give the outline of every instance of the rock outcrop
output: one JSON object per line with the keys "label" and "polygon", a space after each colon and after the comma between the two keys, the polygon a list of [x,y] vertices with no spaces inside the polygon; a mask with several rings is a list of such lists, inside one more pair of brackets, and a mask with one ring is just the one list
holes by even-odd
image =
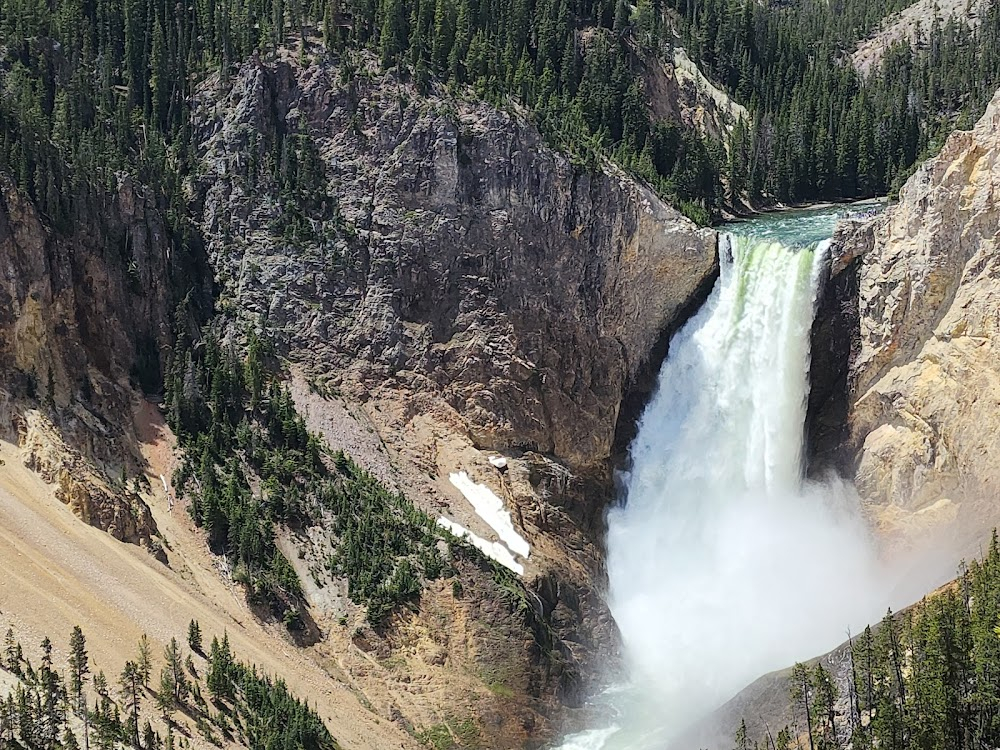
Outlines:
{"label": "rock outcrop", "polygon": [[[247,319],[265,318],[298,357],[371,391],[384,387],[436,395],[457,412],[477,446],[495,450],[532,450],[552,455],[577,470],[600,465],[610,454],[621,400],[659,337],[715,268],[714,233],[698,230],[644,187],[613,168],[589,174],[545,146],[539,133],[518,114],[427,95],[372,69],[348,85],[339,84],[340,69],[323,63],[302,68],[290,61],[271,66],[247,64],[218,108],[202,111],[206,235],[216,267],[238,299],[237,307]],[[284,240],[267,229],[281,211],[275,185],[247,183],[242,160],[253,140],[263,160],[274,133],[295,133],[302,127],[316,143],[346,231],[330,244]]]}
{"label": "rock outcrop", "polygon": [[131,417],[135,388],[160,381],[161,349],[170,344],[170,241],[161,213],[140,187],[124,176],[103,207],[89,219],[76,222],[71,236],[51,231],[30,201],[4,176],[0,176],[0,255],[3,259],[0,295],[0,437],[22,446],[25,462],[57,486],[56,493],[84,520],[124,541],[149,543],[156,530],[148,509],[135,494],[114,486],[113,478],[138,476],[142,465]]}
{"label": "rock outcrop", "polygon": [[968,551],[1000,518],[1000,506],[994,501],[1000,489],[1000,473],[994,457],[1000,449],[1000,321],[997,312],[1000,296],[1000,93],[972,131],[953,133],[939,155],[925,164],[904,186],[898,203],[871,224],[853,227],[839,236],[841,280],[833,279],[846,289],[856,286],[855,311],[851,312],[851,294],[839,294],[845,316],[856,315],[850,350],[841,349],[842,361],[849,361],[844,398],[847,414],[846,456],[853,458],[856,483],[886,533],[910,538],[916,532],[958,533],[956,554]]}
{"label": "rock outcrop", "polygon": [[858,43],[851,56],[851,63],[862,76],[867,76],[878,69],[886,55],[893,46],[905,43],[915,47],[926,43],[931,30],[936,26],[943,27],[949,23],[962,24],[975,28],[989,10],[990,4],[987,0],[917,0],[908,7],[886,19],[875,33]]}
{"label": "rock outcrop", "polygon": [[682,47],[675,46],[669,59],[652,56],[641,57],[644,83],[651,113],[655,119],[681,124],[690,131],[725,144],[733,128],[741,119],[749,124],[750,118],[748,110],[710,80],[690,58]]}
{"label": "rock outcrop", "polygon": [[[309,425],[431,513],[446,514],[486,538],[492,533],[448,480],[450,472],[464,471],[502,497],[532,548],[525,575],[532,617],[545,631],[521,644],[504,638],[502,672],[516,675],[514,699],[529,698],[531,707],[578,701],[599,660],[614,655],[615,628],[599,594],[603,510],[613,495],[610,471],[616,436],[635,415],[627,397],[648,387],[671,332],[717,274],[715,234],[698,229],[644,186],[609,164],[588,172],[548,146],[524,113],[456,99],[442,90],[427,94],[361,55],[347,61],[252,60],[230,82],[211,81],[199,90],[194,116],[203,176],[196,186],[203,231],[220,286],[219,304],[246,327],[266,326],[299,375],[295,398]],[[292,204],[282,170],[308,160],[312,173],[308,214],[289,227]],[[496,673],[489,648],[455,641],[454,649],[431,661],[474,662],[481,676]],[[398,703],[406,718],[450,694],[436,671],[432,689]],[[541,725],[531,730],[483,719],[492,746],[506,746],[514,735],[539,736]],[[422,615],[402,627],[413,632],[429,628]],[[502,469],[487,460],[497,453],[508,459]],[[469,633],[487,633],[471,622]]]}

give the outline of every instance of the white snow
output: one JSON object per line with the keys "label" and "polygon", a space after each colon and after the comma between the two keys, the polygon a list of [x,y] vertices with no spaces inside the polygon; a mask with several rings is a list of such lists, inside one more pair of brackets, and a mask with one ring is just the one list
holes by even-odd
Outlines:
{"label": "white snow", "polygon": [[524,558],[529,558],[530,547],[527,541],[515,530],[509,513],[504,508],[503,501],[484,485],[473,482],[465,471],[449,474],[450,482],[459,489],[478,514],[498,535],[503,542],[508,546],[510,551]]}
{"label": "white snow", "polygon": [[506,468],[508,463],[506,458],[502,456],[492,456],[487,459],[491,465],[498,469],[502,469]]}
{"label": "white snow", "polygon": [[442,516],[438,518],[437,524],[460,538],[464,538],[486,555],[519,575],[523,575],[524,567],[516,561],[508,548],[500,542],[490,542],[480,537],[457,523]]}

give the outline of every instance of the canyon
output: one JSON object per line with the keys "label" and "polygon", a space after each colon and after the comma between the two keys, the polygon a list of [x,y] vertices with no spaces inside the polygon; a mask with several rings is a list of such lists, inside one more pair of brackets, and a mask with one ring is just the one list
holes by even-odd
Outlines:
{"label": "canyon", "polygon": [[[30,650],[47,634],[60,646],[74,624],[84,626],[95,660],[114,675],[143,632],[159,651],[193,619],[308,699],[342,747],[471,747],[538,747],[596,721],[591,697],[628,674],[618,629],[607,601],[607,513],[622,496],[621,471],[675,334],[703,307],[720,275],[720,235],[695,224],[620,160],[566,149],[527,107],[510,97],[500,104],[450,83],[423,80],[366,48],[327,54],[318,34],[302,28],[295,41],[199,77],[186,105],[190,166],[180,183],[181,208],[123,170],[97,192],[82,191],[69,230],[27,197],[12,173],[0,178],[0,567],[15,572],[0,582],[0,623],[12,626]],[[814,479],[832,472],[853,483],[884,554],[910,561],[914,579],[944,582],[963,558],[975,557],[1000,517],[995,501],[1000,377],[995,360],[1000,94],[973,130],[956,132],[902,187],[899,201],[876,219],[843,221],[835,233],[812,331],[806,430],[807,468]],[[165,379],[178,373],[182,391],[207,403],[217,395],[197,388],[190,359],[207,350],[208,334],[240,358],[259,335],[294,407],[334,468],[340,451],[441,528],[466,531],[503,555],[456,554],[458,540],[435,538],[450,575],[421,581],[416,599],[373,624],[345,579],[330,569],[335,544],[324,524],[275,523],[274,542],[302,585],[304,628],[291,628],[250,598],[227,553],[212,550],[186,510],[199,490],[181,489],[184,458]],[[637,57],[652,122],[676,126],[729,155],[727,139],[750,113],[713,83],[679,45],[666,56]],[[751,686],[711,720],[728,742],[744,716],[788,723],[787,676],[779,673]],[[191,718],[178,720],[192,747],[211,745]],[[883,34],[890,39],[913,37],[909,12]],[[473,496],[499,506],[484,512]]]}

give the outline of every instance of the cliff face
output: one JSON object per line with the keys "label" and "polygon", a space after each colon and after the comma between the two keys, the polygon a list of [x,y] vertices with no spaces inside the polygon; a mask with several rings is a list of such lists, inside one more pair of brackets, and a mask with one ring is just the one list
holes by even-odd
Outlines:
{"label": "cliff face", "polygon": [[[220,286],[219,306],[248,328],[265,324],[296,373],[294,396],[310,427],[424,508],[456,520],[489,540],[492,533],[448,479],[461,470],[502,497],[531,548],[525,575],[536,622],[550,635],[497,639],[489,633],[509,627],[493,603],[454,599],[447,590],[428,595],[428,610],[400,625],[377,650],[419,630],[435,637],[430,692],[401,684],[390,713],[412,718],[444,710],[439,698],[470,690],[455,674],[508,675],[502,681],[538,709],[557,697],[571,705],[615,648],[614,625],[600,597],[603,510],[612,497],[611,460],[616,434],[633,415],[622,403],[646,386],[671,330],[716,273],[715,234],[698,229],[644,187],[610,165],[589,173],[548,147],[523,115],[415,89],[364,55],[338,64],[284,59],[270,65],[251,60],[227,85],[213,80],[201,88],[194,117],[203,168],[197,189],[202,228]],[[480,721],[496,748],[546,733],[534,714],[522,714],[517,727],[501,719]],[[309,211],[290,226],[291,203],[283,171],[293,162],[301,179],[307,161],[311,167]],[[449,638],[427,619],[442,611],[454,612],[466,636]],[[321,622],[336,614],[316,593],[310,603]],[[488,461],[499,453],[508,461],[501,469]],[[433,670],[442,663],[466,668]]]}
{"label": "cliff face", "polygon": [[[661,333],[715,266],[713,234],[698,231],[644,188],[612,169],[589,175],[546,147],[535,129],[514,113],[427,96],[371,68],[347,86],[337,82],[342,70],[322,64],[304,68],[287,61],[272,67],[246,65],[219,107],[220,117],[205,111],[205,231],[216,266],[231,283],[242,316],[267,318],[301,360],[370,392],[385,387],[435,395],[460,416],[468,433],[481,448],[531,450],[551,454],[577,470],[597,466],[609,456],[621,399]],[[279,211],[275,184],[247,182],[238,163],[253,140],[262,151],[276,132],[294,133],[302,127],[314,140],[345,230],[327,248],[322,241],[286,241],[265,231]]]}
{"label": "cliff face", "polygon": [[33,206],[5,176],[0,178],[0,255],[5,260],[0,281],[0,436],[21,446],[23,461],[57,486],[57,495],[84,520],[124,541],[149,543],[157,528],[138,494],[108,478],[135,477],[142,464],[132,424],[133,389],[159,380],[160,350],[169,343],[170,246],[161,213],[128,178],[122,178],[103,206],[94,207],[92,220],[77,222],[73,235],[58,235],[47,228]]}
{"label": "cliff face", "polygon": [[856,297],[841,295],[848,316],[853,302],[858,320],[852,334],[853,352],[841,351],[842,361],[849,359],[845,399],[848,417],[847,454],[855,457],[856,483],[886,533],[907,535],[930,530],[941,539],[954,530],[962,547],[977,539],[1000,518],[994,499],[1000,486],[1000,473],[993,458],[1000,446],[1000,364],[996,350],[1000,325],[996,312],[1000,292],[996,280],[1000,270],[997,245],[1000,225],[1000,93],[972,131],[953,133],[937,158],[930,160],[907,182],[896,205],[871,224],[842,229],[838,241],[843,277],[856,279]]}
{"label": "cliff face", "polygon": [[682,47],[674,47],[672,57],[668,59],[652,56],[642,58],[643,76],[651,114],[657,119],[681,124],[685,127],[706,137],[725,143],[732,129],[740,119],[749,122],[750,118],[748,110],[712,82],[688,56]]}

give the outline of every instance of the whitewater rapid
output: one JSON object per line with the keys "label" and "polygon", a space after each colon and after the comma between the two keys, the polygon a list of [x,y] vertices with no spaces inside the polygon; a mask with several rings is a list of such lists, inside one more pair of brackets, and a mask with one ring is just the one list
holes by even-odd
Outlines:
{"label": "whitewater rapid", "polygon": [[774,240],[727,235],[722,241],[720,278],[704,307],[675,335],[654,396],[640,420],[625,481],[625,502],[609,513],[607,543],[610,605],[623,639],[631,683],[614,699],[619,715],[613,725],[568,738],[563,748],[662,748],[758,676],[816,655],[844,640],[848,626],[862,626],[885,606],[885,591],[872,545],[852,489],[840,481],[806,482],[803,477],[804,426],[808,389],[810,331],[828,242],[795,248]]}

